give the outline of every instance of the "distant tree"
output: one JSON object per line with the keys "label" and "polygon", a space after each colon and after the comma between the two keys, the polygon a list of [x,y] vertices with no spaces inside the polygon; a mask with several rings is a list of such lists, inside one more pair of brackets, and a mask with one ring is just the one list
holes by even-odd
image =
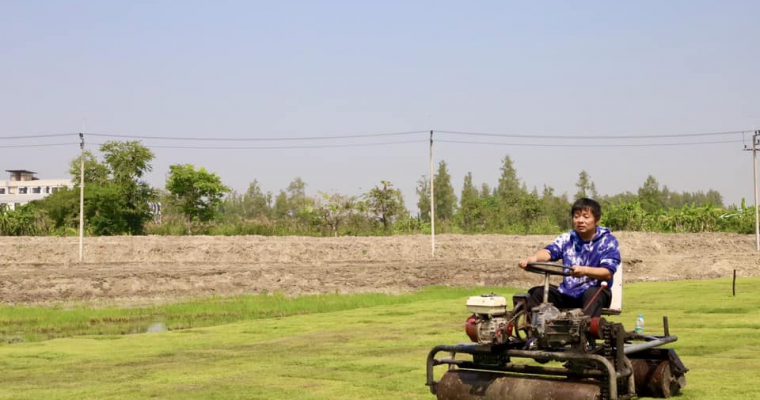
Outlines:
{"label": "distant tree", "polygon": [[304,181],[299,177],[295,177],[289,184],[287,188],[288,200],[291,206],[296,210],[301,207],[307,202],[306,191],[305,192],[306,185]]}
{"label": "distant tree", "polygon": [[686,205],[697,206],[704,206],[723,207],[722,195],[718,192],[714,190],[709,190],[706,192],[699,191],[695,192],[684,192],[681,196],[682,200],[681,203],[676,205],[676,207],[681,207]]}
{"label": "distant tree", "polygon": [[435,215],[437,220],[446,221],[452,221],[456,210],[457,199],[451,182],[451,178],[448,172],[445,161],[440,161],[437,173],[434,179],[434,185]]}
{"label": "distant tree", "polygon": [[534,187],[533,191],[522,197],[520,207],[521,218],[526,234],[530,232],[531,227],[535,224],[542,211],[541,202],[537,191]]}
{"label": "distant tree", "polygon": [[50,221],[41,211],[30,204],[23,205],[13,210],[8,209],[4,204],[0,206],[0,236],[32,236],[49,234],[51,229],[50,225]]}
{"label": "distant tree", "polygon": [[638,195],[629,191],[625,191],[627,192],[619,193],[614,195],[601,197],[602,203],[607,204],[628,204],[639,201]]}
{"label": "distant tree", "polygon": [[496,190],[499,198],[508,206],[513,206],[517,204],[522,194],[520,182],[515,168],[513,162],[509,156],[507,156],[502,160],[501,173]]}
{"label": "distant tree", "polygon": [[418,180],[417,185],[416,192],[418,196],[418,200],[417,204],[419,213],[420,220],[424,222],[430,222],[430,185],[428,177],[423,176]]}
{"label": "distant tree", "polygon": [[481,198],[484,198],[495,195],[495,191],[491,189],[489,185],[487,183],[483,183],[481,186],[480,192],[479,194]]}
{"label": "distant tree", "polygon": [[356,198],[352,196],[347,196],[339,194],[331,194],[321,193],[319,199],[316,203],[316,211],[319,215],[324,225],[326,225],[334,236],[338,236],[340,226],[356,211]]}
{"label": "distant tree", "polygon": [[641,206],[646,213],[655,213],[661,211],[665,208],[665,201],[658,182],[652,175],[649,175],[643,185],[638,190],[638,195]]}
{"label": "distant tree", "polygon": [[104,156],[105,164],[109,166],[110,178],[110,185],[118,186],[108,191],[110,194],[117,193],[122,197],[121,217],[126,221],[126,231],[121,231],[117,233],[143,234],[145,223],[151,220],[152,214],[148,204],[156,199],[156,192],[145,182],[141,180],[144,174],[152,170],[151,162],[155,155],[138,141],[109,141],[100,146],[100,150]]}
{"label": "distant tree", "polygon": [[375,218],[381,222],[385,231],[389,231],[396,219],[407,214],[402,195],[400,190],[394,188],[391,182],[383,180],[380,185],[373,188],[366,195],[369,211],[374,214]]}
{"label": "distant tree", "polygon": [[556,196],[553,188],[545,185],[541,197],[542,213],[547,216],[548,220],[562,230],[570,228],[569,205],[566,195]]}
{"label": "distant tree", "polygon": [[[91,184],[100,185],[105,185],[109,180],[109,170],[108,166],[99,162],[92,152],[86,151],[84,154],[84,167],[85,187]],[[83,156],[79,156],[73,160],[70,164],[69,172],[72,177],[72,181],[75,187],[79,187],[80,183],[81,160]]]}
{"label": "distant tree", "polygon": [[100,150],[104,155],[105,162],[109,167],[112,182],[123,186],[135,184],[147,172],[152,170],[150,162],[154,159],[154,154],[146,147],[137,141],[128,141],[124,142],[116,141],[108,141],[101,146]]}
{"label": "distant tree", "polygon": [[672,191],[665,185],[663,185],[660,191],[662,200],[666,209],[675,208],[679,208],[684,204],[684,195],[680,193]]}
{"label": "distant tree", "polygon": [[461,224],[463,229],[470,232],[475,230],[480,223],[482,213],[481,204],[479,193],[473,183],[472,173],[468,172],[464,179],[463,187],[460,198],[459,217],[460,215]]}
{"label": "distant tree", "polygon": [[[90,233],[98,235],[131,234],[144,234],[145,224],[153,218],[148,204],[156,199],[156,192],[145,182],[141,180],[142,176],[151,169],[150,163],[154,156],[150,150],[136,141],[124,142],[108,141],[99,148],[105,159],[103,163],[98,162],[91,153],[85,153],[85,219],[86,227]],[[78,227],[79,211],[79,197],[76,191],[61,190],[37,202],[36,206],[44,209],[54,222],[57,228]],[[70,168],[78,187],[79,167],[79,157],[71,163]]]}
{"label": "distant tree", "polygon": [[285,218],[290,216],[290,207],[288,201],[288,197],[287,193],[283,190],[281,190],[276,197],[274,203],[274,211],[275,217],[280,219]]}
{"label": "distant tree", "polygon": [[705,194],[705,199],[703,204],[700,205],[706,206],[708,205],[718,207],[724,207],[723,199],[721,194],[715,190],[708,190]]}
{"label": "distant tree", "polygon": [[223,199],[219,207],[219,216],[226,222],[240,221],[240,219],[249,220],[257,220],[258,223],[268,223],[274,214],[271,192],[264,193],[259,185],[258,181],[255,180],[248,185],[248,189],[242,194],[232,191]]}
{"label": "distant tree", "polygon": [[[50,219],[54,228],[61,229],[78,227],[79,215],[79,189],[73,189],[63,188],[41,200],[35,202],[35,206],[44,211]],[[86,211],[89,206],[89,202],[85,203]],[[90,188],[86,182],[85,186],[89,192]],[[89,196],[85,198],[89,201]]]}
{"label": "distant tree", "polygon": [[264,193],[261,188],[257,180],[250,183],[248,188],[242,199],[243,216],[246,218],[255,218],[269,215],[271,211],[272,196],[271,193]]}
{"label": "distant tree", "polygon": [[314,201],[306,196],[306,183],[299,177],[295,177],[289,184],[285,191],[285,198],[283,199],[278,197],[275,202],[275,208],[280,207],[277,212],[280,213],[284,212],[289,218],[300,219],[304,222],[310,218],[310,214],[313,209],[313,205]]}
{"label": "distant tree", "polygon": [[222,198],[230,189],[221,183],[221,179],[215,174],[209,172],[204,168],[197,169],[193,165],[187,164],[183,165],[171,165],[166,188],[171,194],[172,203],[176,204],[188,221],[196,221],[207,222],[214,218]]}
{"label": "distant tree", "polygon": [[143,226],[139,222],[142,220],[139,215],[135,215],[135,209],[130,206],[124,187],[114,184],[109,184],[101,186],[85,186],[85,219],[87,223],[88,230],[97,235],[116,235],[124,233],[142,233]]}
{"label": "distant tree", "polygon": [[597,199],[598,195],[594,184],[591,180],[589,175],[584,169],[579,174],[579,178],[576,184],[577,189],[578,189],[575,195],[575,200],[582,198],[588,198]]}
{"label": "distant tree", "polygon": [[515,226],[523,225],[525,221],[521,220],[522,217],[520,208],[522,199],[527,193],[522,187],[513,163],[510,157],[507,156],[502,160],[501,173],[496,191],[496,195],[498,203],[499,213],[497,222],[499,226]]}
{"label": "distant tree", "polygon": [[491,231],[496,231],[503,227],[504,223],[503,219],[500,214],[502,212],[499,199],[496,188],[492,189],[487,183],[482,183],[479,195],[480,223],[481,227],[480,230]]}

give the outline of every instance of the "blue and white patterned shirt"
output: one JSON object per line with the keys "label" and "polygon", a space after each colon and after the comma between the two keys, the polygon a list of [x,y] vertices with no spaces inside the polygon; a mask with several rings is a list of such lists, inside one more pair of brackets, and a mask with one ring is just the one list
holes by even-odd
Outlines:
{"label": "blue and white patterned shirt", "polygon": [[[565,266],[585,266],[607,268],[613,276],[621,262],[618,241],[607,228],[597,227],[597,233],[591,241],[584,241],[574,230],[556,238],[554,242],[546,247],[551,255],[551,261],[562,259]],[[566,276],[558,289],[562,293],[574,298],[581,298],[589,287],[600,286],[601,281],[584,276],[580,277]],[[612,283],[610,280],[610,288]]]}

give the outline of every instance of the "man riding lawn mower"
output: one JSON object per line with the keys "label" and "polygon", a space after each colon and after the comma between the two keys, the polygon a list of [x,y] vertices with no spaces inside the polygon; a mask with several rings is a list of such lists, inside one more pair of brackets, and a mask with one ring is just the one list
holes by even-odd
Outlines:
{"label": "man riding lawn mower", "polygon": [[[491,295],[470,297],[466,306],[473,315],[466,320],[465,331],[474,344],[444,345],[434,347],[427,357],[427,384],[439,400],[489,399],[494,400],[606,400],[629,399],[639,396],[669,397],[678,393],[685,384],[685,374],[688,370],[673,350],[659,348],[678,339],[670,335],[667,317],[663,318],[664,332],[662,336],[645,335],[641,332],[626,332],[622,324],[609,322],[600,315],[620,314],[622,303],[622,269],[617,241],[606,229],[598,226],[601,210],[597,202],[589,199],[579,199],[572,207],[574,231],[559,237],[550,245],[519,263],[521,268],[544,276],[544,285],[530,290],[528,295],[514,295],[512,311],[508,311],[505,297]],[[435,366],[446,365],[448,369],[439,382],[435,380]],[[564,276],[563,283],[557,288],[549,285],[550,275]],[[560,362],[561,366],[545,366],[550,361]],[[447,353],[449,358],[437,358],[438,353]],[[467,354],[467,359],[457,359],[458,354]],[[548,263],[562,259],[562,264]]]}

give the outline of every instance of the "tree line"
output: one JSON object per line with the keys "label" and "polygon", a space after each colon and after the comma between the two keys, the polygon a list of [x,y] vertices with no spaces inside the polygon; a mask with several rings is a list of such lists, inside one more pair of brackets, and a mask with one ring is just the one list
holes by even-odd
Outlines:
{"label": "tree line", "polygon": [[[80,160],[84,160],[84,212],[87,235],[198,234],[223,235],[257,234],[262,235],[307,235],[320,236],[430,233],[430,177],[422,176],[416,184],[417,209],[411,212],[406,208],[401,191],[388,181],[381,181],[361,196],[330,193],[307,194],[307,184],[300,178],[294,178],[287,187],[275,193],[264,191],[255,179],[243,194],[226,187],[218,175],[190,164],[171,165],[164,188],[153,188],[142,179],[152,168],[153,153],[137,141],[108,141],[100,147],[101,159],[89,151],[71,161],[70,172],[75,186],[13,210],[0,209],[0,235],[76,235],[79,224],[79,200]],[[432,179],[435,205],[436,231],[446,233],[554,234],[571,228],[569,210],[571,202],[580,197],[590,197],[602,202],[604,212],[602,224],[616,230],[675,232],[696,232],[719,231],[750,233],[754,230],[754,209],[745,205],[725,207],[721,194],[713,190],[702,192],[674,192],[649,175],[638,191],[600,197],[587,171],[579,171],[575,195],[559,194],[550,186],[529,189],[519,177],[511,157],[506,156],[501,162],[499,179],[494,186],[475,182],[471,172],[465,175],[461,191],[456,194],[446,161],[441,161]]]}

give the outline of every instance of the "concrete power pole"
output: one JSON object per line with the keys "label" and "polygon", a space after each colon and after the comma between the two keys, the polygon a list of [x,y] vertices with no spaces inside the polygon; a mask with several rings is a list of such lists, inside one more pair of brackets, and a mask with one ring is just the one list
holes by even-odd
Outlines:
{"label": "concrete power pole", "polygon": [[752,139],[752,147],[748,148],[745,144],[745,151],[752,151],[753,159],[753,190],[755,214],[755,226],[756,246],[756,250],[760,252],[760,211],[758,207],[759,196],[758,191],[758,172],[757,157],[758,147],[760,140],[760,130],[755,130]]}
{"label": "concrete power pole", "polygon": [[434,169],[433,146],[433,129],[430,132],[430,152],[429,156],[430,168],[430,208],[431,230],[431,255],[435,257],[435,216],[434,181]]}
{"label": "concrete power pole", "polygon": [[758,142],[760,135],[760,130],[755,130],[753,137],[752,147],[753,157],[753,172],[754,196],[755,218],[756,251],[760,251],[760,218],[758,207],[758,181],[757,158]]}
{"label": "concrete power pole", "polygon": [[84,137],[83,133],[79,133],[80,141],[80,207],[79,230],[79,262],[82,263],[83,261],[83,240],[84,218]]}

